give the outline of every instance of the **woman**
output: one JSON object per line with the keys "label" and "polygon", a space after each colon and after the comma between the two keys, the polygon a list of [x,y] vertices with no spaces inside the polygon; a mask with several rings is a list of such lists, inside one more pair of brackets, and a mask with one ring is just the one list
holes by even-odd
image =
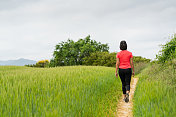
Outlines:
{"label": "woman", "polygon": [[126,41],[121,41],[120,44],[120,49],[121,51],[117,53],[116,57],[117,59],[116,66],[116,70],[115,74],[118,79],[118,72],[122,83],[122,87],[124,100],[125,102],[129,102],[130,85],[131,79],[131,75],[135,76],[134,75],[134,70],[133,57],[131,52],[127,51],[127,45]]}

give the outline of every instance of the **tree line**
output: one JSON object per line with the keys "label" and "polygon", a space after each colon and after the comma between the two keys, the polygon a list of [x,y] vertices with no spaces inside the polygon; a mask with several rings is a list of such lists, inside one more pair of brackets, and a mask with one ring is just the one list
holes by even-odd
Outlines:
{"label": "tree line", "polygon": [[[34,65],[28,65],[26,66],[35,67],[51,67],[64,66],[83,65],[96,66],[100,66],[115,67],[116,61],[116,54],[118,53],[114,52],[110,53],[108,44],[103,44],[100,42],[95,41],[90,38],[90,35],[89,35],[83,39],[79,39],[78,41],[74,41],[70,39],[69,39],[65,42],[63,41],[55,46],[55,49],[53,53],[53,58],[48,62],[40,61]],[[137,63],[142,62],[146,62],[146,63],[150,62],[150,59],[147,59],[140,56],[135,56],[134,58],[134,62]]]}

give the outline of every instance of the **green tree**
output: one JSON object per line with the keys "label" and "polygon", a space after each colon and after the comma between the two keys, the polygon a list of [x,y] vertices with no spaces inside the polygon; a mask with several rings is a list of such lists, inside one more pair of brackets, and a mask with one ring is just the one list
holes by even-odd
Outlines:
{"label": "green tree", "polygon": [[164,63],[168,61],[170,61],[174,59],[175,57],[176,59],[176,36],[174,36],[171,40],[164,45],[162,45],[162,50],[160,50],[158,55],[156,55],[156,59],[157,58],[159,62]]}
{"label": "green tree", "polygon": [[94,52],[96,53],[91,53],[90,56],[85,57],[84,60],[83,64],[86,65],[100,66],[115,67],[116,61],[116,53],[115,52],[111,53],[107,52]]}
{"label": "green tree", "polygon": [[133,57],[134,63],[137,63],[144,62],[148,63],[152,60],[145,58],[144,58],[140,56],[135,56]]}
{"label": "green tree", "polygon": [[90,35],[83,39],[79,39],[77,42],[73,42],[75,41],[69,39],[65,42],[62,42],[56,45],[55,48],[53,55],[53,59],[51,59],[50,64],[50,66],[59,66],[82,65],[83,62],[85,57],[90,56],[90,54],[97,51],[102,52],[108,52],[109,48],[108,44],[102,44],[99,42],[94,41],[96,40],[91,40]]}

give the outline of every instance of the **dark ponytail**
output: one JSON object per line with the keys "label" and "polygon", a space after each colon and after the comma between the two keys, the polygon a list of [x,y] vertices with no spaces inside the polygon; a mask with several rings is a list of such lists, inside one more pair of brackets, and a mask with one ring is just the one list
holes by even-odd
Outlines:
{"label": "dark ponytail", "polygon": [[127,45],[126,40],[125,42],[124,40],[120,42],[120,50],[127,50]]}

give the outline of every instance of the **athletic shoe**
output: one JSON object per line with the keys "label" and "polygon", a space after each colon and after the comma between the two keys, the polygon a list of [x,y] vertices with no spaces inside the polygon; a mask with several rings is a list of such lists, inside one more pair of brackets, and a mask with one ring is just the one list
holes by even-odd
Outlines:
{"label": "athletic shoe", "polygon": [[126,94],[125,102],[129,102],[129,93]]}
{"label": "athletic shoe", "polygon": [[124,97],[123,101],[125,102],[126,97],[125,99]]}

